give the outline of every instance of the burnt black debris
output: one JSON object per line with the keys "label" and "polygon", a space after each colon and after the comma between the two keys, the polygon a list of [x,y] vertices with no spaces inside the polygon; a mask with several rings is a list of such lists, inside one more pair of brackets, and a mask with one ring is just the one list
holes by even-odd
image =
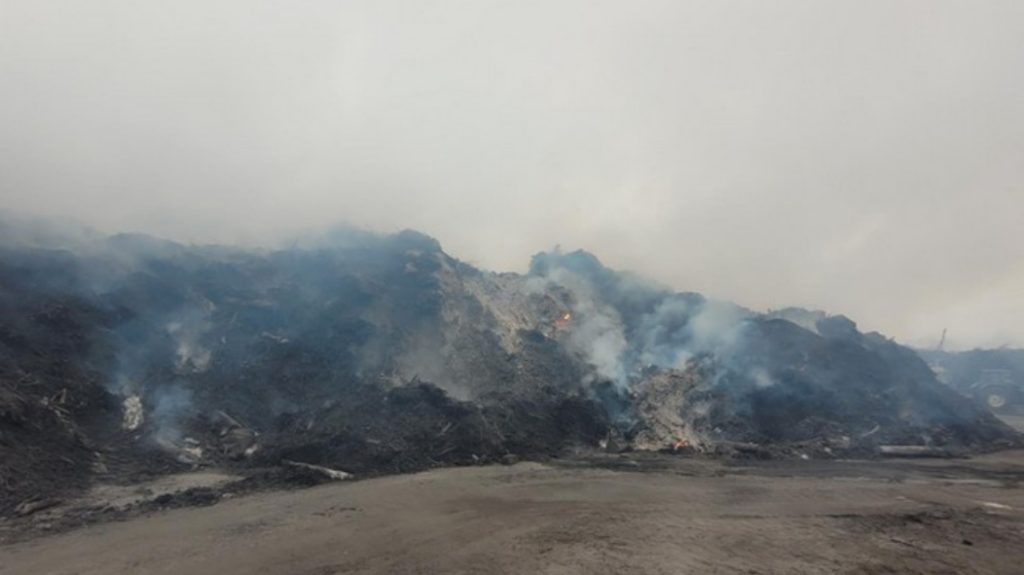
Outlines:
{"label": "burnt black debris", "polygon": [[938,383],[929,367],[913,352],[877,334],[863,334],[845,317],[793,310],[764,315],[691,293],[677,293],[607,268],[587,252],[537,254],[526,275],[484,272],[448,256],[434,239],[412,231],[385,236],[338,229],[319,240],[281,250],[245,250],[219,246],[188,246],[140,235],[92,236],[72,242],[11,243],[0,249],[0,514],[12,514],[102,479],[124,481],[212,464],[256,471],[269,482],[315,483],[327,474],[316,469],[343,470],[357,478],[426,468],[556,457],[573,449],[643,450],[736,455],[828,457],[840,453],[877,454],[879,446],[906,445],[948,450],[989,449],[1016,444],[1018,437],[985,410]]}

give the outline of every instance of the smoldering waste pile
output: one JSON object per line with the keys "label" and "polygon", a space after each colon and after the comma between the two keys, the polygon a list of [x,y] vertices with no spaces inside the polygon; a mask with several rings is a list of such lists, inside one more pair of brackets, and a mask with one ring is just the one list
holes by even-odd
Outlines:
{"label": "smoldering waste pile", "polygon": [[675,293],[608,269],[586,252],[537,254],[526,275],[484,273],[445,254],[435,240],[411,231],[386,237],[341,230],[313,245],[274,251],[185,246],[139,235],[77,238],[76,242],[9,243],[0,254],[0,512],[8,513],[31,492],[72,488],[98,478],[213,464],[267,469],[288,461],[323,466],[363,475],[557,454],[570,448],[723,451],[771,446],[780,453],[822,456],[841,451],[869,452],[882,443],[978,449],[1017,441],[1013,433],[985,412],[941,386],[914,353],[876,334],[861,334],[850,320],[795,310],[767,316],[690,293]]}

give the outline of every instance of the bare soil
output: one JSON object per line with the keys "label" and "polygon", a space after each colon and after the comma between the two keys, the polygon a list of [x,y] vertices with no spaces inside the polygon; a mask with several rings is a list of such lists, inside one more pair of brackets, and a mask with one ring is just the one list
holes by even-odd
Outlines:
{"label": "bare soil", "polygon": [[453,468],[415,474],[224,498],[212,506],[151,511],[146,515],[0,546],[0,574],[215,573],[219,575],[258,573],[320,575],[339,573],[761,573],[1020,573],[1024,558],[1024,451],[991,454],[970,459],[859,461],[778,461],[730,463],[653,454],[601,455],[542,464]]}

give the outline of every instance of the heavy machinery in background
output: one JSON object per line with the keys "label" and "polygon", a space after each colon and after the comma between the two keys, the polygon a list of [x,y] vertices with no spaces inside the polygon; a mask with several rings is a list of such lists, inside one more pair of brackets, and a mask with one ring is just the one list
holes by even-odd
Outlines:
{"label": "heavy machinery in background", "polygon": [[1001,348],[997,349],[980,349],[958,352],[945,351],[944,347],[946,331],[944,329],[939,345],[933,350],[917,350],[936,374],[939,380],[963,394],[973,398],[993,411],[1005,413],[1024,409],[1024,349]]}
{"label": "heavy machinery in background", "polygon": [[1012,409],[1020,406],[1024,397],[1024,382],[1015,379],[1010,369],[984,369],[980,374],[978,378],[969,388],[970,395],[983,403],[993,411],[1003,411]]}

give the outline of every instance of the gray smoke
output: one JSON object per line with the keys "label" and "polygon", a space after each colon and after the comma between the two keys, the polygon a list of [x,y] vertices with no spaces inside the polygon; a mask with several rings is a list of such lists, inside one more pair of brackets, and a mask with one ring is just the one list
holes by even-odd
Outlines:
{"label": "gray smoke", "polygon": [[568,340],[570,347],[589,363],[597,376],[613,382],[621,389],[627,389],[632,378],[644,368],[683,369],[698,356],[712,356],[725,363],[741,353],[741,337],[747,320],[753,313],[731,303],[709,300],[695,294],[678,294],[629,274],[617,273],[605,268],[591,255],[584,252],[564,254],[558,249],[534,257],[533,272],[545,289],[555,286],[571,293],[573,321]]}
{"label": "gray smoke", "polygon": [[533,279],[530,285],[536,290],[543,292],[555,285],[567,290],[571,295],[571,314],[572,328],[569,334],[569,348],[586,358],[599,377],[612,381],[622,388],[626,385],[628,371],[624,363],[624,357],[628,349],[622,320],[617,310],[601,300],[586,278],[567,269],[555,267],[548,270],[544,276]]}
{"label": "gray smoke", "polygon": [[154,438],[160,441],[165,441],[177,443],[184,439],[183,424],[193,413],[194,406],[192,392],[180,384],[165,385],[153,388],[147,395],[147,401],[149,405],[149,416]]}
{"label": "gray smoke", "polygon": [[173,339],[175,347],[175,368],[178,373],[195,373],[205,371],[209,365],[212,357],[212,351],[203,345],[202,338],[211,329],[210,316],[216,306],[208,300],[204,299],[197,304],[175,314],[172,320],[167,323],[166,332]]}

